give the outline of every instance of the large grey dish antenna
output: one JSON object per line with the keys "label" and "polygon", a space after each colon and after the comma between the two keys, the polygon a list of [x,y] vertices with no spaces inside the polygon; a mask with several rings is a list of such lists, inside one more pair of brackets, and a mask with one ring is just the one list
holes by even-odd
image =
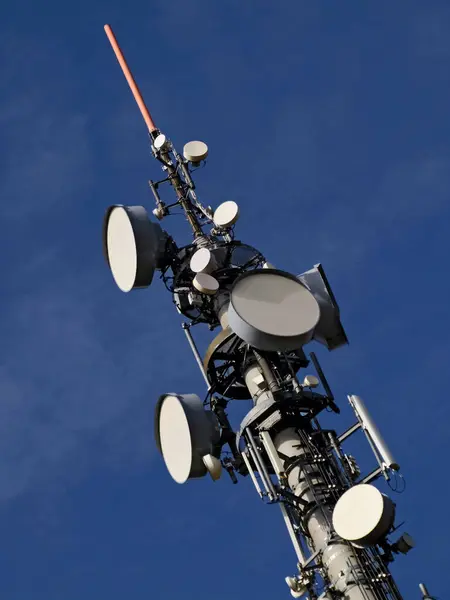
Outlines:
{"label": "large grey dish antenna", "polygon": [[205,411],[202,400],[196,394],[167,394],[160,397],[155,410],[155,432],[156,444],[164,459],[167,469],[174,480],[181,484],[192,478],[203,477],[207,472],[204,458],[212,454],[213,446],[219,441],[220,433],[216,418],[213,413]]}
{"label": "large grey dish antenna", "polygon": [[103,251],[117,286],[124,292],[128,292],[134,289],[148,287],[151,283],[155,269],[159,266],[164,250],[166,235],[159,225],[150,221],[146,209],[141,206],[131,206],[115,205],[108,208],[104,218],[103,227]]}
{"label": "large grey dish antenna", "polygon": [[269,351],[288,351],[298,349],[311,340],[320,316],[320,311],[318,303],[311,292],[294,276],[283,271],[272,269],[257,269],[239,276],[231,291],[228,312],[229,327],[244,341],[258,349]]}

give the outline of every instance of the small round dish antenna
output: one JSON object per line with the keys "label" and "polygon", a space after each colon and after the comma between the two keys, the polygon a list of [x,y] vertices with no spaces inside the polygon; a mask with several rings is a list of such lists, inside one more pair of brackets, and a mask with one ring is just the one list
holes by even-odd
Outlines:
{"label": "small round dish antenna", "polygon": [[193,272],[198,273],[209,273],[216,268],[216,263],[213,255],[208,248],[200,248],[193,254],[190,260],[190,268]]}
{"label": "small round dish antenna", "polygon": [[148,287],[152,280],[154,272],[159,264],[165,235],[159,224],[152,223],[145,208],[141,206],[129,206],[115,205],[108,208],[104,218],[103,229],[103,247],[105,256],[117,286],[124,292],[128,292],[133,289]]}
{"label": "small round dish antenna", "polygon": [[197,273],[193,280],[193,284],[196,289],[200,292],[209,295],[214,295],[219,288],[219,282],[212,276],[206,273]]}
{"label": "small round dish antenna", "polygon": [[183,151],[183,155],[185,159],[193,163],[198,163],[207,158],[208,154],[208,146],[204,142],[200,141],[190,141],[184,145]]}
{"label": "small round dish antenna", "polygon": [[301,387],[306,388],[315,388],[319,386],[319,379],[313,375],[306,375],[303,382]]}
{"label": "small round dish antenna", "polygon": [[164,149],[167,145],[168,141],[165,135],[161,133],[154,139],[153,144],[156,150],[160,150]]}
{"label": "small round dish antenna", "polygon": [[386,536],[394,523],[395,513],[395,503],[371,484],[359,484],[347,490],[340,498],[333,509],[333,526],[337,534],[357,547],[362,548],[376,544]]}
{"label": "small round dish antenna", "polygon": [[213,445],[217,443],[220,436],[219,428],[213,413],[205,411],[202,400],[195,394],[182,395],[172,394],[167,394],[160,397],[156,407],[155,422],[155,434],[157,447],[161,452],[168,470],[173,479],[178,483],[184,483],[189,479],[203,477],[208,471],[215,480],[220,476],[220,468],[211,455]]}
{"label": "small round dish antenna", "polygon": [[220,460],[216,457],[210,454],[203,456],[202,460],[205,466],[213,481],[217,481],[220,478],[222,470],[222,465]]}
{"label": "small round dish antenna", "polygon": [[228,313],[229,326],[241,339],[259,349],[269,351],[288,351],[298,349],[311,340],[320,315],[319,305],[313,295],[295,276],[280,270],[259,269],[246,273],[237,279],[231,291]]}
{"label": "small round dish antenna", "polygon": [[216,226],[225,228],[230,227],[235,224],[239,217],[239,208],[237,203],[233,201],[226,201],[217,208],[214,213],[213,220]]}

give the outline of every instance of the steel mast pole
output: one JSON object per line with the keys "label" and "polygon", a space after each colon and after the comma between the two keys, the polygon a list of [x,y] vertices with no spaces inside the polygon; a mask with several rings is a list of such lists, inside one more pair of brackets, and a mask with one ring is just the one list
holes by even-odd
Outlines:
{"label": "steel mast pole", "polygon": [[[181,325],[208,389],[204,400],[194,394],[163,394],[155,408],[155,441],[174,480],[180,483],[209,474],[216,481],[224,469],[236,484],[239,476],[249,477],[262,501],[279,506],[298,560],[298,574],[285,579],[293,597],[313,600],[403,600],[388,567],[397,554],[406,554],[415,545],[406,533],[394,542],[389,537],[395,532],[395,503],[371,484],[379,477],[389,481],[400,469],[360,396],[348,395],[357,422],[341,435],[320,425],[319,416],[324,410],[340,412],[314,351],[307,356],[305,350],[312,340],[333,351],[349,343],[340,319],[340,310],[321,264],[297,276],[274,268],[258,250],[235,239],[234,227],[240,213],[236,203],[228,200],[213,211],[202,206],[196,194],[190,168],[199,165],[208,152],[202,141],[186,144],[182,157],[155,124],[109,24],[104,28],[145,123],[152,143],[152,152],[166,175],[160,182],[149,182],[157,207],[153,212],[159,220],[169,216],[171,206],[182,206],[194,239],[181,248],[158,224],[150,222],[145,207],[114,205],[105,214],[103,237],[105,256],[118,286],[124,291],[150,286],[154,271],[158,269],[178,311],[186,320]],[[346,453],[342,444],[357,431],[363,433],[379,466],[363,476],[354,457]],[[191,330],[201,324],[219,332],[211,341],[202,360]],[[236,429],[231,426],[226,409],[232,401],[250,401],[249,411]],[[159,197],[159,187],[168,181],[176,194],[176,203],[167,205]],[[313,363],[317,376],[308,374],[299,384],[298,373]],[[422,598],[431,598],[421,583]],[[322,393],[312,391],[321,385]]]}

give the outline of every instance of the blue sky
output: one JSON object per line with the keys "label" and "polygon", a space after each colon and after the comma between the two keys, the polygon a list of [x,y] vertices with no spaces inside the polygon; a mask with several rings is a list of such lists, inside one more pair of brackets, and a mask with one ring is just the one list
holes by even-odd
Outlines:
{"label": "blue sky", "polygon": [[[17,1],[4,6],[0,23],[0,193],[2,301],[0,320],[0,593],[7,600],[156,599],[216,600],[289,598],[283,577],[294,572],[295,558],[277,508],[263,506],[246,479],[234,487],[226,478],[215,484],[205,479],[179,487],[170,479],[152,441],[153,404],[162,392],[205,392],[168,295],[158,280],[150,290],[124,295],[115,287],[101,253],[101,224],[105,207],[114,203],[153,205],[145,181],[160,174],[149,153],[145,128],[104,34],[103,23],[112,24],[158,125],[180,147],[190,139],[205,139],[211,148],[208,165],[196,179],[202,202],[216,206],[227,198],[239,201],[242,215],[237,230],[241,239],[258,247],[278,267],[299,273],[322,261],[338,300],[351,346],[332,353],[317,349],[343,414],[332,423],[339,432],[352,422],[345,394],[358,393],[366,400],[403,468],[407,491],[398,497],[399,520],[416,539],[417,549],[396,561],[393,572],[405,598],[419,598],[418,581],[425,580],[433,594],[445,597],[449,490],[446,462],[448,450],[449,327],[447,266],[450,228],[450,8],[447,2],[291,2],[189,1],[120,3],[115,0],[71,3]],[[179,216],[165,223],[181,242],[189,232]],[[364,458],[367,454],[362,438],[354,451]]]}

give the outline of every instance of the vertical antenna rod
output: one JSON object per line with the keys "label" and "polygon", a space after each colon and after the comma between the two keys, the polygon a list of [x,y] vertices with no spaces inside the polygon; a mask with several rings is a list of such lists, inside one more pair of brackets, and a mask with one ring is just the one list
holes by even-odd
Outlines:
{"label": "vertical antenna rod", "polygon": [[145,122],[150,134],[151,134],[157,130],[146,104],[129,68],[119,45],[110,25],[105,24],[104,29],[116,56],[120,66],[127,81]]}
{"label": "vertical antenna rod", "polygon": [[[153,142],[160,132],[155,125],[139,89],[130,70],[110,25],[106,24],[104,29],[127,81],[146,124]],[[161,157],[166,169],[171,183],[178,198],[179,203],[185,212],[187,219],[192,228],[195,238],[203,236],[203,232],[194,212],[191,202],[186,196],[184,192],[183,185],[177,170],[172,163],[167,151],[161,151]]]}

